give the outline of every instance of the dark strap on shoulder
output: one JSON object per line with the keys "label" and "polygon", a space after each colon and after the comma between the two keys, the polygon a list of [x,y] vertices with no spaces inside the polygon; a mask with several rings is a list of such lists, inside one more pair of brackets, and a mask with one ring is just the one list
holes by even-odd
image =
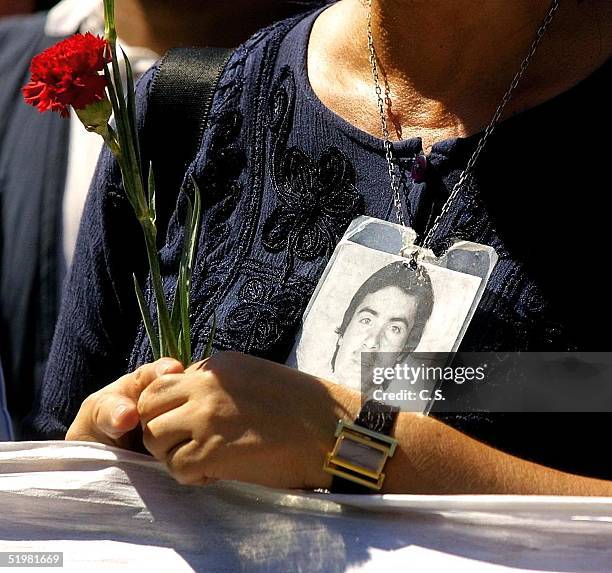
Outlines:
{"label": "dark strap on shoulder", "polygon": [[[186,169],[197,153],[207,121],[214,94],[223,70],[234,49],[226,48],[176,48],[168,51],[161,62],[149,95],[145,134],[149,158],[152,162],[155,176],[158,213],[168,216],[173,212]],[[167,220],[161,219],[160,223],[164,232]]]}

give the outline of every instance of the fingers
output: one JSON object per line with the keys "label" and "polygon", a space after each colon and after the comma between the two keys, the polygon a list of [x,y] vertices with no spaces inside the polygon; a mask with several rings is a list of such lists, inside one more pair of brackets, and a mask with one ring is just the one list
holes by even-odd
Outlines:
{"label": "fingers", "polygon": [[96,432],[115,440],[124,434],[134,429],[139,423],[139,418],[136,405],[134,402],[120,395],[110,394],[103,395],[95,404],[92,416]]}
{"label": "fingers", "polygon": [[103,392],[95,404],[92,416],[94,425],[100,433],[112,439],[116,439],[126,433],[134,429],[140,422],[137,406],[138,401],[143,390],[157,378],[171,372],[183,372],[183,367],[180,362],[171,358],[163,358],[155,362],[143,365],[135,371],[124,376],[117,380],[107,392]]}
{"label": "fingers", "polygon": [[143,365],[133,372],[125,375],[120,378],[113,384],[118,392],[136,404],[142,392],[156,379],[166,374],[173,373],[180,373],[184,371],[183,365],[177,360],[170,358],[162,358],[155,362]]}
{"label": "fingers", "polygon": [[219,448],[220,438],[212,435],[207,413],[209,408],[210,390],[209,385],[210,381],[204,371],[208,370],[209,361],[205,360],[191,365],[185,372],[164,375],[147,384],[141,394],[137,404],[138,413],[143,430],[142,440],[148,451],[158,460],[164,463],[172,475],[179,483],[187,485],[205,485],[216,481],[215,477],[206,475],[213,468],[208,465],[215,457],[214,452]]}
{"label": "fingers", "polygon": [[66,440],[79,440],[94,441],[112,445],[122,445],[126,440],[121,440],[122,436],[136,428],[140,421],[137,404],[141,394],[154,380],[168,373],[183,372],[184,368],[180,362],[171,358],[163,358],[155,362],[143,365],[135,371],[123,376],[111,384],[88,397],[82,405],[77,417],[71,426],[66,436]]}
{"label": "fingers", "polygon": [[184,404],[189,400],[189,386],[185,384],[185,379],[182,374],[176,375],[169,375],[167,374],[153,381],[142,393],[137,403],[137,408],[140,420],[144,424],[157,417],[171,410],[178,408]]}
{"label": "fingers", "polygon": [[200,446],[195,440],[186,440],[176,444],[167,452],[165,460],[167,468],[176,480],[183,485],[197,485],[202,486],[211,484],[217,481],[217,478],[207,476],[198,452]]}
{"label": "fingers", "polygon": [[93,422],[98,431],[112,439],[116,439],[135,428],[140,422],[137,406],[138,400],[142,392],[153,380],[170,372],[183,372],[183,365],[178,361],[171,358],[163,358],[155,362],[143,365],[133,372],[118,379],[109,392],[102,393],[100,399],[96,401],[93,413]]}
{"label": "fingers", "polygon": [[161,461],[166,461],[171,450],[186,442],[191,441],[192,433],[189,424],[189,413],[186,407],[182,407],[168,411],[156,417],[152,420],[143,425],[143,442],[145,446],[154,457]]}
{"label": "fingers", "polygon": [[185,371],[187,373],[205,369],[207,363],[210,359],[211,358],[207,358],[203,360],[201,360],[190,365]]}
{"label": "fingers", "polygon": [[193,438],[192,425],[193,410],[186,404],[178,408],[164,413],[145,424],[143,428],[143,442],[148,451],[157,459],[165,464],[169,471],[178,482],[184,485],[207,485],[218,480],[205,474],[207,464],[202,463],[202,444]]}

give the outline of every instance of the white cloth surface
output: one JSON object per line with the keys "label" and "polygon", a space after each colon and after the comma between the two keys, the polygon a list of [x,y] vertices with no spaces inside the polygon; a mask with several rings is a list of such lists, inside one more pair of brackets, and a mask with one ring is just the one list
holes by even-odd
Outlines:
{"label": "white cloth surface", "polygon": [[239,483],[220,483],[205,488],[181,486],[169,476],[162,465],[145,456],[98,445],[72,442],[0,443],[0,551],[64,551],[64,571],[122,571],[171,572],[196,571],[311,572],[446,571],[475,573],[528,571],[565,572],[610,572],[612,563],[612,498],[541,498],[534,496],[339,496],[278,491]]}
{"label": "white cloth surface", "polygon": [[[73,257],[83,208],[100,152],[104,143],[100,136],[85,130],[73,109],[71,109],[68,159],[65,188],[62,209],[62,254],[66,268],[70,265]],[[89,32],[102,36],[104,32],[104,13],[102,0],[63,0],[48,12],[45,30],[48,35],[60,37],[73,34],[78,31],[82,33]],[[128,46],[119,40],[121,46],[130,60],[135,82],[160,57],[146,48]]]}

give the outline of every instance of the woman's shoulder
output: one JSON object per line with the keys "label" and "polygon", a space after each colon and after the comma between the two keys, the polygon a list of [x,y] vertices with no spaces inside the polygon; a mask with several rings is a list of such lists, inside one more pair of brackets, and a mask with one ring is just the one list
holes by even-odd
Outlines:
{"label": "woman's shoulder", "polygon": [[[310,11],[275,23],[257,32],[245,42],[233,50],[217,80],[213,99],[207,115],[212,118],[216,117],[229,107],[234,109],[248,107],[257,103],[255,91],[264,89],[262,77],[266,75],[264,70],[274,66],[280,45],[287,34],[303,20],[314,13]],[[150,124],[155,123],[151,117],[158,115],[157,110],[159,106],[153,105],[153,101],[172,102],[162,104],[168,107],[170,112],[188,113],[200,104],[183,102],[178,98],[172,98],[172,85],[167,79],[180,75],[169,72],[163,57],[143,74],[137,84],[135,97],[139,131],[147,141]],[[198,91],[202,91],[205,85],[197,71],[200,66],[194,66],[191,73],[195,74],[192,82],[197,95]],[[190,57],[195,55],[206,63],[213,64],[210,50],[203,48],[199,52],[191,50]],[[161,74],[162,66],[164,70],[164,80],[160,83]],[[160,84],[165,93],[160,95]],[[206,93],[201,100],[207,100]],[[174,110],[177,105],[182,109]],[[188,98],[194,101],[198,98]],[[185,81],[184,75],[181,81]]]}

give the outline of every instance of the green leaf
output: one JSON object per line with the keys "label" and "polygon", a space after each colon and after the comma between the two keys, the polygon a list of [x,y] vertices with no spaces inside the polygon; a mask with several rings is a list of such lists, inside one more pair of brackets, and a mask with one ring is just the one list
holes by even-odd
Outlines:
{"label": "green leaf", "polygon": [[126,131],[129,121],[125,114],[127,110],[121,74],[117,57],[116,44],[110,44],[112,60],[111,62],[112,76],[112,81],[116,93],[118,106],[118,114],[115,118],[118,128],[120,122],[123,122],[122,126],[124,135],[128,135]]}
{"label": "green leaf", "polygon": [[120,115],[120,109],[117,94],[112,79],[111,73],[107,63],[104,68],[104,73],[107,84],[107,88],[113,111],[113,115],[115,122],[115,126],[120,149],[123,153],[123,149],[122,147],[125,136],[123,129],[123,125],[117,122],[117,119]]}
{"label": "green leaf", "polygon": [[126,110],[126,105],[123,84],[117,54],[117,46],[116,42],[110,43],[111,57],[111,68],[113,80],[121,111]]}
{"label": "green leaf", "polygon": [[195,213],[191,199],[187,195],[186,199],[187,203],[187,211],[185,219],[185,225],[184,238],[181,259],[181,263],[185,268],[187,272],[186,280],[189,281],[190,277],[189,272],[191,268],[191,264],[192,236],[193,232],[192,225],[194,213]]}
{"label": "green leaf", "polygon": [[193,203],[187,195],[187,211],[185,221],[185,234],[181,258],[179,278],[177,282],[177,293],[181,319],[181,328],[182,338],[181,351],[185,364],[192,362],[192,353],[190,323],[190,294],[193,269],[198,242],[201,214],[201,201],[200,192],[194,178],[190,176],[193,198]]}
{"label": "green leaf", "polygon": [[174,331],[170,318],[170,313],[168,309],[160,267],[159,256],[156,243],[156,228],[148,217],[140,220],[145,239],[149,264],[152,287],[156,302],[158,311],[160,339],[160,352],[164,351],[161,355],[166,355],[174,358],[178,358],[178,333]]}
{"label": "green leaf", "polygon": [[153,224],[155,224],[157,219],[156,210],[156,199],[155,182],[153,168],[151,161],[149,165],[148,182],[148,200],[149,210],[152,220]]}
{"label": "green leaf", "polygon": [[111,73],[106,64],[104,72],[107,83],[107,88],[113,111],[114,116],[118,142],[121,153],[121,157],[117,157],[121,170],[126,195],[136,214],[138,214],[138,199],[136,195],[136,191],[130,176],[131,171],[126,163],[126,158],[124,155],[126,147],[126,136],[124,123],[117,119],[122,116],[118,96],[112,78]]}
{"label": "green leaf", "polygon": [[217,324],[216,311],[214,311],[212,316],[213,320],[212,327],[202,359],[205,359],[210,357],[212,353],[212,349],[214,338],[216,332]]}
{"label": "green leaf", "polygon": [[130,130],[135,152],[139,162],[141,158],[140,145],[136,123],[136,117],[135,94],[134,81],[132,68],[129,59],[122,47],[121,50],[125,63],[126,73],[127,105],[128,117]]}
{"label": "green leaf", "polygon": [[162,325],[162,321],[160,315],[159,305],[157,305],[158,315],[158,327],[160,335],[159,340],[159,351],[160,357],[168,356],[168,351],[167,346],[165,343],[165,338],[163,335]]}
{"label": "green leaf", "polygon": [[191,282],[191,275],[198,243],[201,217],[201,196],[199,188],[192,174],[189,175],[193,190],[193,208],[188,219],[189,221],[189,255],[188,262],[189,282]]}
{"label": "green leaf", "polygon": [[[183,306],[185,298],[183,294],[188,287],[189,276],[188,275],[188,257],[189,253],[188,232],[186,228],[182,249],[179,269],[174,296],[171,315],[171,321],[176,332],[182,332],[183,318],[184,311]],[[186,221],[190,221],[192,216],[192,206],[191,201],[187,195],[187,212]],[[185,349],[181,346],[178,352],[183,356],[185,353]],[[183,336],[181,341],[185,342],[185,337]],[[187,331],[187,338],[189,338],[189,331]]]}
{"label": "green leaf", "polygon": [[181,333],[181,348],[180,350],[184,364],[188,364],[191,360],[191,337],[189,319],[189,303],[190,273],[189,264],[190,242],[190,230],[187,225],[191,222],[193,211],[192,203],[187,195],[187,210],[185,222],[185,231],[182,249],[179,274],[177,282],[177,288],[176,295],[178,299],[178,306],[177,319],[179,322],[178,327]]}
{"label": "green leaf", "polygon": [[[174,332],[180,333],[181,325],[181,307],[180,309],[181,301],[180,293],[181,291],[181,285],[183,280],[184,270],[181,262],[177,279],[173,300],[171,314],[171,321]],[[182,353],[181,349],[179,347],[179,353]]]}
{"label": "green leaf", "polygon": [[187,275],[187,269],[183,273],[183,279],[180,285],[181,330],[182,354],[182,357],[183,364],[187,366],[191,363],[192,356],[191,347],[191,334],[190,330],[189,303],[189,278]]}
{"label": "green leaf", "polygon": [[111,43],[112,67],[112,82],[116,93],[117,107],[115,115],[115,121],[119,138],[119,143],[124,156],[124,164],[122,168],[124,179],[129,179],[131,190],[131,201],[137,204],[135,211],[138,217],[142,217],[145,213],[146,205],[146,199],[144,191],[144,183],[142,177],[141,158],[136,153],[135,149],[137,133],[131,129],[136,119],[130,118],[131,112],[126,101],[117,55],[116,43]]}
{"label": "green leaf", "polygon": [[142,291],[135,274],[133,276],[134,285],[140,311],[149,340],[154,359],[157,360],[161,357],[159,345],[159,339],[157,333],[154,329],[152,319]]}
{"label": "green leaf", "polygon": [[108,67],[108,64],[105,64],[104,71],[107,87],[109,94],[109,98],[111,102],[113,108],[113,112],[116,118],[119,112],[119,108],[117,96],[112,79],[111,73]]}

